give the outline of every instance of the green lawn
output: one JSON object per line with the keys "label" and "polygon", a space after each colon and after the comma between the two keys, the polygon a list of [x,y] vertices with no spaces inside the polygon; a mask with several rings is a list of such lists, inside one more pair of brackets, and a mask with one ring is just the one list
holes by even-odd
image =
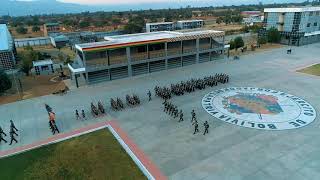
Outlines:
{"label": "green lawn", "polygon": [[317,64],[312,66],[299,70],[297,71],[300,72],[308,74],[320,76],[320,64]]}
{"label": "green lawn", "polygon": [[130,157],[114,137],[109,130],[104,129],[98,131],[68,140],[36,149],[20,154],[8,158],[0,159],[0,180],[16,180],[29,179],[50,180],[75,179],[79,180],[98,179],[96,180],[105,179],[115,180],[119,179],[123,180],[146,179],[146,178]]}

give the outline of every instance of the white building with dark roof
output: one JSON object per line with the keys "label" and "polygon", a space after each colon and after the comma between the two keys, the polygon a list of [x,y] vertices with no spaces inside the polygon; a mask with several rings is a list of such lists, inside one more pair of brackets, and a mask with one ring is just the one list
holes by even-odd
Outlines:
{"label": "white building with dark roof", "polygon": [[224,52],[224,37],[225,35],[223,31],[205,30],[199,30],[195,31],[184,32],[168,31],[163,31],[146,33],[119,35],[115,36],[105,37],[105,41],[99,42],[80,44],[75,45],[77,56],[73,64],[68,64],[73,79],[77,82],[77,78],[81,77],[85,78],[86,82],[90,84],[102,81],[106,81],[155,72],[158,71],[180,67],[213,60],[223,56]]}
{"label": "white building with dark roof", "polygon": [[0,70],[8,70],[13,69],[15,64],[16,64],[16,60],[15,55],[16,57],[16,52],[14,44],[14,41],[6,25],[7,24],[0,24]]}
{"label": "white building with dark roof", "polygon": [[146,32],[164,31],[171,31],[175,30],[175,23],[173,22],[159,22],[155,23],[146,23]]}
{"label": "white building with dark roof", "polygon": [[45,59],[47,60],[43,60],[33,61],[33,66],[35,70],[36,75],[49,75],[53,73],[54,73],[53,62],[51,59]]}
{"label": "white building with dark roof", "polygon": [[204,25],[204,21],[202,20],[180,20],[182,21],[177,21],[176,26],[176,28],[181,30],[186,29],[202,28]]}

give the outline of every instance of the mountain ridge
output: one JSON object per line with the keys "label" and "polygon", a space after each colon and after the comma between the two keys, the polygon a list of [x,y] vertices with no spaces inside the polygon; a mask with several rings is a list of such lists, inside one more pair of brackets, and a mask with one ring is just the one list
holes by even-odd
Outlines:
{"label": "mountain ridge", "polygon": [[[229,1],[221,0],[217,0],[213,1],[211,0],[197,1],[191,0],[186,2],[178,1],[167,3],[135,3],[124,5],[125,4],[117,5],[85,5],[73,3],[66,3],[55,0],[41,0],[29,1],[7,0],[1,0],[0,12],[0,16],[6,15],[15,16],[36,15],[51,14],[55,14],[78,13],[88,11],[92,12],[97,11],[120,11],[135,10],[152,9],[175,8],[185,7],[189,5],[193,7],[197,7],[231,5],[252,4],[256,4],[259,2],[255,0],[244,0],[239,3],[239,0],[227,0]],[[273,3],[273,0],[264,0],[264,3]],[[302,2],[304,1],[298,0],[293,0],[290,2]],[[277,3],[286,2],[288,1],[276,1]]]}

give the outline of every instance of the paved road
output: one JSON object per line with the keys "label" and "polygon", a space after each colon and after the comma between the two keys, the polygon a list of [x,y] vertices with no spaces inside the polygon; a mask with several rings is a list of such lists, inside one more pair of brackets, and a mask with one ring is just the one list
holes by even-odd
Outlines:
{"label": "paved road", "polygon": [[[49,103],[57,114],[58,125],[64,132],[106,119],[115,118],[123,129],[127,131],[129,135],[168,177],[175,180],[189,179],[193,180],[200,179],[210,180],[215,179],[242,179],[246,180],[275,179],[318,179],[320,175],[320,140],[319,117],[311,124],[301,129],[280,131],[266,131],[244,128],[225,123],[211,116],[203,110],[200,103],[203,96],[213,90],[231,86],[248,86],[269,88],[286,92],[300,97],[308,101],[318,112],[320,108],[320,78],[295,72],[296,68],[319,62],[319,55],[320,44],[315,44],[293,49],[293,55],[287,55],[284,49],[277,49],[252,55],[242,56],[240,61],[226,60],[220,60],[146,75],[99,84],[74,90],[65,96],[55,96],[51,95],[0,106],[0,125],[7,131],[9,126],[9,119],[13,119],[20,130],[19,144],[12,146],[1,144],[0,150],[4,150],[50,137],[47,122],[47,115],[43,103]],[[161,100],[156,98],[150,102],[147,101],[147,89],[152,89],[156,85],[165,85],[194,77],[198,77],[221,72],[231,74],[231,82],[227,84],[197,92],[180,97],[174,97],[172,102],[184,110],[186,121],[179,123],[171,119],[161,111]],[[101,99],[108,105],[111,97],[120,96],[124,99],[126,93],[135,93],[141,96],[143,105],[120,112],[112,112],[105,118],[76,122],[73,112],[76,108],[80,109],[84,108],[88,110],[91,102]],[[196,110],[200,125],[207,119],[210,124],[210,132],[208,136],[192,135],[193,129],[190,122],[192,108]],[[204,130],[200,126],[200,131]]]}

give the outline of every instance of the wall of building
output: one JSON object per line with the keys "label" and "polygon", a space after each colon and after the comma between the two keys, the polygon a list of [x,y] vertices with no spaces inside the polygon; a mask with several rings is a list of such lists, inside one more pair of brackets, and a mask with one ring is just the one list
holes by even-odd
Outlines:
{"label": "wall of building", "polygon": [[273,13],[268,13],[267,16],[267,20],[266,24],[267,22],[266,28],[269,29],[274,28],[278,28],[278,24],[277,24],[279,20],[279,13],[271,12]]}
{"label": "wall of building", "polygon": [[0,69],[3,70],[9,70],[13,68],[14,68],[15,61],[13,56],[13,52],[9,51],[5,52],[0,52]]}
{"label": "wall of building", "polygon": [[[224,47],[223,38],[212,39],[208,38],[203,38],[205,39],[183,41],[155,44],[144,45],[133,47],[128,47],[111,50],[102,50],[98,52],[85,52],[85,57],[83,58],[86,65],[86,73],[88,77],[88,83],[94,83],[104,81],[117,79],[164,70],[208,61],[216,59],[224,54]],[[78,54],[82,54],[79,50]]]}

